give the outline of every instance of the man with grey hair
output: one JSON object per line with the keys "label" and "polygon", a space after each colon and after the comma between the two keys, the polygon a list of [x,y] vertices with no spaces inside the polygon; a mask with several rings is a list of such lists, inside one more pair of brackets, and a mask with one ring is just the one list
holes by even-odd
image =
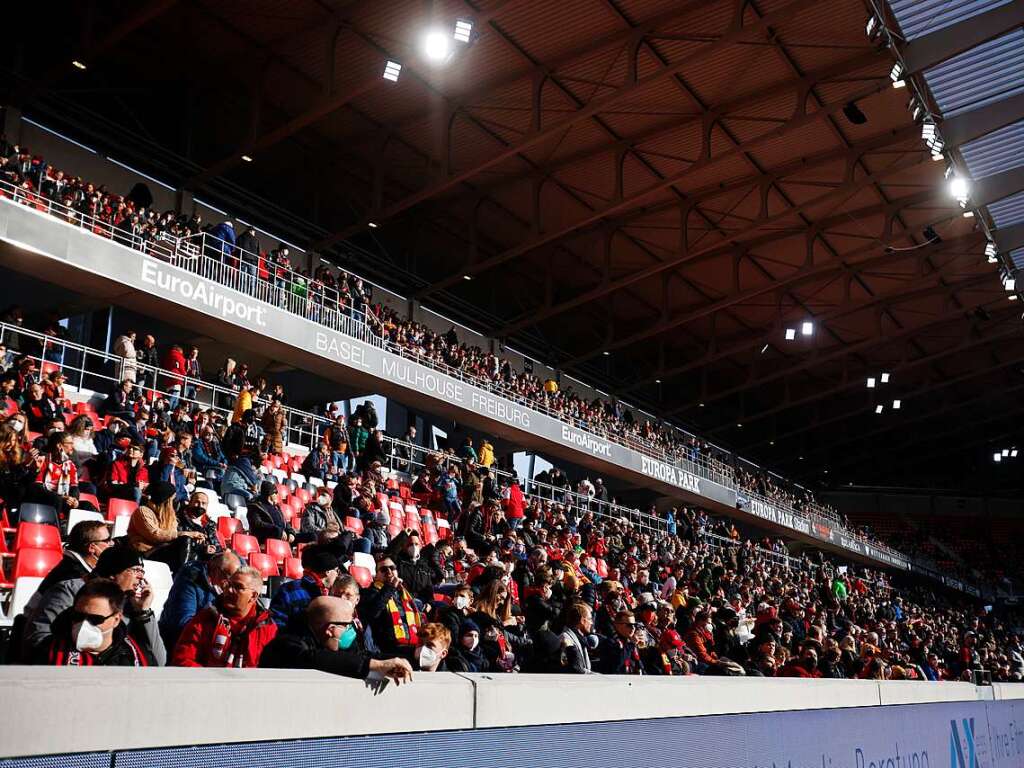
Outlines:
{"label": "man with grey hair", "polygon": [[199,611],[212,604],[218,595],[222,593],[229,578],[241,567],[242,563],[236,554],[227,550],[205,562],[194,562],[181,570],[172,585],[159,620],[160,633],[167,648],[173,648],[182,629]]}

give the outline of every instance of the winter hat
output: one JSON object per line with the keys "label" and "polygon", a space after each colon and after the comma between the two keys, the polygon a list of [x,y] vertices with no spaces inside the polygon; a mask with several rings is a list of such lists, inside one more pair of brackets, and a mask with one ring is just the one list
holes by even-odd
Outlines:
{"label": "winter hat", "polygon": [[459,635],[460,638],[471,632],[475,632],[480,633],[480,627],[473,619],[466,619],[460,624]]}
{"label": "winter hat", "polygon": [[175,496],[176,490],[174,486],[166,482],[160,481],[147,485],[146,494],[150,500],[156,504],[162,504]]}
{"label": "winter hat", "polygon": [[130,568],[144,566],[144,562],[142,556],[131,548],[124,546],[113,546],[104,551],[100,556],[97,563],[92,572],[95,577],[112,577]]}
{"label": "winter hat", "polygon": [[260,497],[264,499],[269,499],[270,496],[277,492],[277,488],[276,484],[270,481],[262,481],[260,487]]}
{"label": "winter hat", "polygon": [[301,563],[304,569],[319,574],[324,574],[331,570],[339,569],[341,566],[339,559],[329,550],[323,547],[314,545],[303,549],[301,557]]}

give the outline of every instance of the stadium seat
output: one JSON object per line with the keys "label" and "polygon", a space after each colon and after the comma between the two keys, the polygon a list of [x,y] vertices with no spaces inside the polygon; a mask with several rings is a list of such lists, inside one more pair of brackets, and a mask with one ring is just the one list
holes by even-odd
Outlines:
{"label": "stadium seat", "polygon": [[279,502],[286,501],[289,496],[291,492],[289,488],[286,484],[282,483],[277,483],[277,489],[279,498]]}
{"label": "stadium seat", "polygon": [[12,619],[16,617],[24,611],[26,605],[36,592],[43,580],[43,577],[21,577],[15,579],[13,589],[8,617]]}
{"label": "stadium seat", "polygon": [[240,521],[235,518],[228,516],[222,516],[217,519],[217,527],[218,533],[222,535],[225,539],[229,539],[235,534],[239,532],[241,527]]}
{"label": "stadium seat", "polygon": [[127,532],[131,518],[129,515],[119,515],[114,519],[113,524],[112,537],[116,539],[124,536]]}
{"label": "stadium seat", "polygon": [[344,518],[344,526],[345,528],[358,536],[362,536],[364,532],[364,526],[362,520],[353,516],[348,516]]}
{"label": "stadium seat", "polygon": [[11,578],[16,582],[19,578],[32,577],[43,578],[59,563],[63,556],[59,549],[43,549],[27,547],[18,551],[12,571]]}
{"label": "stadium seat", "polygon": [[289,557],[285,559],[283,566],[283,574],[286,578],[293,579],[300,579],[303,575],[303,570],[300,559],[296,557]]}
{"label": "stadium seat", "polygon": [[423,542],[426,545],[434,545],[439,539],[438,530],[431,524],[423,526],[422,530]]}
{"label": "stadium seat", "polygon": [[78,523],[85,521],[93,520],[102,522],[106,522],[102,512],[78,509],[74,509],[69,511],[67,527],[67,531],[70,533]]}
{"label": "stadium seat", "polygon": [[282,469],[274,467],[271,471],[272,476],[279,482],[277,483],[282,483],[286,480],[288,476],[286,471]]}
{"label": "stadium seat", "polygon": [[279,576],[280,574],[277,562],[273,556],[256,551],[248,553],[248,561],[250,566],[259,570],[265,579],[275,576]]}
{"label": "stadium seat", "polygon": [[87,502],[92,505],[93,510],[98,511],[102,508],[99,500],[95,494],[87,493],[80,493],[79,498],[80,506],[82,502]]}
{"label": "stadium seat", "polygon": [[229,493],[224,496],[223,502],[228,508],[234,511],[238,508],[246,505],[247,499],[239,493]]}
{"label": "stadium seat", "polygon": [[297,462],[297,465],[290,475],[290,479],[296,482],[300,486],[304,486],[307,482],[307,478],[303,475],[299,473],[298,468],[301,465],[302,461],[296,458],[293,462]]}
{"label": "stadium seat", "polygon": [[231,537],[231,549],[235,551],[240,557],[245,558],[252,553],[259,553],[259,545],[257,539],[253,536],[241,533],[234,533]]}
{"label": "stadium seat", "polygon": [[310,500],[310,493],[303,487],[299,487],[295,489],[294,494],[299,500],[304,505],[308,504]]}
{"label": "stadium seat", "polygon": [[54,550],[59,554],[61,552],[62,546],[60,530],[54,525],[29,522],[23,522],[18,525],[14,542],[14,551],[20,555],[22,549]]}
{"label": "stadium seat", "polygon": [[107,515],[107,521],[113,521],[120,516],[130,516],[138,506],[136,502],[129,500],[111,498],[108,502]]}
{"label": "stadium seat", "polygon": [[159,619],[173,583],[173,577],[168,565],[158,561],[144,560],[144,566],[147,580],[153,589],[153,601],[150,607],[157,619]]}
{"label": "stadium seat", "polygon": [[286,503],[280,503],[278,507],[285,522],[290,524],[295,517],[295,513],[292,507]]}
{"label": "stadium seat", "polygon": [[308,485],[314,488],[324,487],[324,482],[321,478],[315,477],[310,477],[308,481]]}
{"label": "stadium seat", "polygon": [[292,550],[290,544],[286,541],[279,539],[267,539],[265,542],[265,553],[273,558],[276,563],[280,564],[292,556]]}
{"label": "stadium seat", "polygon": [[352,564],[348,568],[350,575],[354,578],[361,588],[367,588],[373,583],[373,576],[367,568]]}
{"label": "stadium seat", "polygon": [[22,503],[18,509],[18,520],[22,522],[53,525],[58,525],[58,516],[55,508],[49,505],[38,503]]}
{"label": "stadium seat", "polygon": [[359,552],[354,552],[352,558],[352,564],[355,566],[365,568],[372,576],[376,576],[376,565],[373,556],[367,553]]}
{"label": "stadium seat", "polygon": [[452,532],[448,521],[444,519],[438,519],[436,522],[436,528],[439,541],[440,540],[446,540],[452,537]]}

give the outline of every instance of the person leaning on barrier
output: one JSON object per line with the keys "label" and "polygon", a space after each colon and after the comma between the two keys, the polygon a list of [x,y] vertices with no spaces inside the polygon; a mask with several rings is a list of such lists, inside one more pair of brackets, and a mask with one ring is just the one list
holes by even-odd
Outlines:
{"label": "person leaning on barrier", "polygon": [[273,640],[264,651],[260,665],[265,668],[312,669],[348,677],[364,679],[372,672],[391,679],[397,684],[412,681],[412,665],[404,658],[377,659],[370,656],[362,646],[352,602],[338,597],[321,596],[315,598],[308,604],[303,621],[297,621]]}

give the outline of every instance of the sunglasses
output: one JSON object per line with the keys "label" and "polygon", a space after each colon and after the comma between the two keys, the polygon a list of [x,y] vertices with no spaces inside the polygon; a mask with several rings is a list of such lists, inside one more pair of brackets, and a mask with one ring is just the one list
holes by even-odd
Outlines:
{"label": "sunglasses", "polygon": [[72,623],[76,623],[84,620],[94,626],[99,626],[112,617],[116,615],[116,612],[106,615],[95,614],[72,610],[71,615]]}
{"label": "sunglasses", "polygon": [[378,565],[376,570],[379,572],[389,571],[393,571],[397,570],[395,565]]}

